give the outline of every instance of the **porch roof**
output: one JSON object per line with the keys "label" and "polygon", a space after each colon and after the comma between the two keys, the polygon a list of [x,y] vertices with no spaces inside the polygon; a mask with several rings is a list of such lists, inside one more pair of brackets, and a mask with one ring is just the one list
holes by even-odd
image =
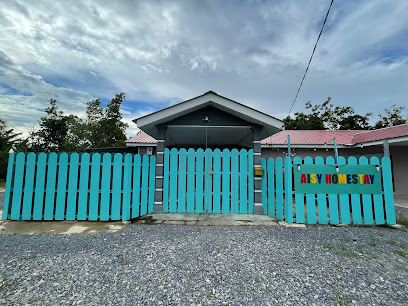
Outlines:
{"label": "porch roof", "polygon": [[[202,95],[147,115],[133,120],[137,125],[141,129],[153,138],[158,138],[158,132],[155,125],[164,124],[172,120],[205,107],[210,106],[214,107],[246,121],[254,125],[263,126],[261,134],[263,138],[281,131],[283,125],[283,121],[247,106],[222,96],[212,91],[209,91]],[[204,123],[200,122],[201,126]]]}

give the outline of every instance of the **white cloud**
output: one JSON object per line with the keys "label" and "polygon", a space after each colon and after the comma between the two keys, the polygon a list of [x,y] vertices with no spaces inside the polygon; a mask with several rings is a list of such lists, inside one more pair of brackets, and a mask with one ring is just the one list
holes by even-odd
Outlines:
{"label": "white cloud", "polygon": [[[205,1],[165,2],[143,1],[130,2],[96,1],[27,1],[6,1],[0,9],[0,49],[5,55],[2,64],[6,65],[0,77],[1,82],[20,92],[30,92],[30,96],[8,93],[3,87],[0,99],[2,110],[12,119],[12,109],[19,106],[32,115],[25,119],[37,120],[49,99],[57,93],[67,112],[80,112],[84,102],[93,96],[107,98],[113,97],[115,92],[125,92],[127,99],[152,102],[151,110],[136,104],[126,111],[135,112],[153,111],[157,102],[167,101],[171,104],[212,90],[271,114],[287,114],[310,56],[328,6],[328,1],[283,1],[263,2]],[[302,110],[307,99],[319,104],[331,95],[335,103],[355,106],[359,112],[378,111],[395,103],[403,105],[408,92],[405,84],[408,78],[408,48],[405,43],[408,38],[408,3],[404,1],[374,1],[365,2],[334,2],[329,19],[294,110]],[[125,113],[126,119],[135,130],[134,124],[129,121],[140,115]],[[58,81],[68,84],[63,86],[52,85]]]}

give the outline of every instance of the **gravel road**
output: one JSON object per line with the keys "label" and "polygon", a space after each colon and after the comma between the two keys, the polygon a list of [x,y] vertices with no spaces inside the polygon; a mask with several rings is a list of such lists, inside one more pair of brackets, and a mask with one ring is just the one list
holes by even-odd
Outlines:
{"label": "gravel road", "polygon": [[50,234],[0,236],[0,304],[36,304],[41,305],[60,304],[170,304],[197,305],[218,304],[235,305],[304,304],[329,305],[355,303],[362,305],[387,304],[402,305],[408,303],[408,238],[407,231],[384,228],[309,226],[305,228],[271,227],[217,227],[142,225],[131,224],[122,231],[84,236],[66,236]]}

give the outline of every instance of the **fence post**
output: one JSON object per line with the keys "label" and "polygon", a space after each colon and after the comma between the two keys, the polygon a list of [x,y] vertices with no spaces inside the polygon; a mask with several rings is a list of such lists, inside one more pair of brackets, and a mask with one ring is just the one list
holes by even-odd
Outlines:
{"label": "fence post", "polygon": [[[257,125],[252,125],[253,139],[253,149],[254,155],[253,160],[254,158],[253,167],[261,167],[261,131],[262,127]],[[260,215],[264,215],[264,209],[262,203],[262,177],[254,176],[254,182],[253,180],[254,188],[254,214]]]}

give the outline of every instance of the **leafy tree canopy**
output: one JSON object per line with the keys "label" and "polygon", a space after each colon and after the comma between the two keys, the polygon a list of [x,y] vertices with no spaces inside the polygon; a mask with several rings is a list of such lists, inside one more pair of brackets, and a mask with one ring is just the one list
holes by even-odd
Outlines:
{"label": "leafy tree canopy", "polygon": [[306,109],[311,111],[307,114],[300,112],[295,112],[295,119],[289,116],[284,119],[286,129],[289,130],[364,130],[371,129],[369,122],[369,118],[373,115],[370,113],[363,115],[356,114],[354,108],[349,106],[335,106],[331,101],[331,96],[324,103],[313,105],[309,100],[306,104]]}
{"label": "leafy tree canopy", "polygon": [[385,108],[384,113],[381,113],[377,116],[381,119],[380,120],[376,122],[375,127],[376,129],[394,126],[407,123],[408,121],[408,117],[406,113],[407,110],[405,106],[399,106],[393,105],[389,108]]}
{"label": "leafy tree canopy", "polygon": [[122,116],[120,112],[120,107],[125,98],[124,93],[114,95],[116,96],[103,108],[99,99],[92,100],[87,103],[87,109],[84,117],[80,117],[72,115],[65,115],[59,108],[55,99],[50,99],[50,106],[45,109],[46,115],[39,120],[39,129],[31,131],[28,138],[23,141],[17,146],[17,150],[22,151],[41,151],[46,152],[73,151],[80,152],[92,147],[111,147],[120,146],[125,144],[126,136],[125,132],[128,125],[122,121]]}

